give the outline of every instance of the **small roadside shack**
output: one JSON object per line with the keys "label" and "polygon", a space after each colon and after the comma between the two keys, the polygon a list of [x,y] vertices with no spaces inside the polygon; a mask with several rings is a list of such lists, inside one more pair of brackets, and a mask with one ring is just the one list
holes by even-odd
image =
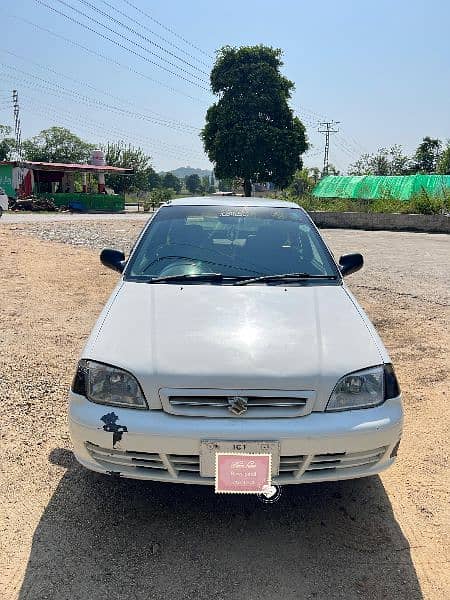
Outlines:
{"label": "small roadside shack", "polygon": [[34,196],[41,198],[51,199],[57,207],[67,207],[74,210],[85,211],[103,211],[112,212],[123,211],[125,206],[125,199],[122,195],[106,192],[105,181],[105,175],[110,174],[127,176],[133,174],[133,169],[110,166],[103,164],[74,164],[27,161],[5,161],[0,163],[0,186],[5,192],[9,198],[16,199],[28,198]]}

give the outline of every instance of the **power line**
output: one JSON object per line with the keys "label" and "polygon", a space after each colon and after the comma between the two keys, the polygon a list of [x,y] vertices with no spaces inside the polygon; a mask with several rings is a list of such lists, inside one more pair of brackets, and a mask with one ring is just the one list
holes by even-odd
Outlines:
{"label": "power line", "polygon": [[[97,122],[95,126],[89,126],[84,118],[80,117],[75,119],[73,115],[68,116],[58,115],[58,121],[62,124],[72,128],[72,130],[74,126],[92,137],[96,144],[103,141],[104,143],[111,142],[112,137],[121,142],[126,142],[133,146],[142,147],[148,152],[152,158],[160,156],[166,156],[180,160],[184,160],[188,161],[197,160],[197,158],[191,154],[176,152],[157,145],[143,138],[136,138],[125,133],[106,126],[104,127]],[[36,116],[45,116],[48,118],[53,118],[55,114],[50,111],[46,111],[44,107],[26,103],[23,108],[23,112],[29,114]]]}
{"label": "power line", "polygon": [[[194,73],[192,73],[183,67],[172,62],[166,58],[161,56],[149,49],[145,46],[136,42],[118,31],[106,25],[101,21],[100,21],[80,10],[64,0],[56,0],[57,2],[70,9],[76,13],[82,16],[89,21],[92,22],[113,34],[153,56],[191,77],[198,80],[203,83],[207,83],[206,81]],[[42,0],[35,0],[35,1],[48,7],[76,23],[84,27],[88,28],[90,27],[72,18],[64,13],[53,8],[49,5],[46,5]],[[121,27],[127,27],[120,22],[102,12],[103,16],[107,16],[107,18],[115,20]],[[152,43],[150,39],[139,34],[147,43]],[[208,74],[195,67],[194,68],[206,75]],[[172,74],[181,77],[179,74],[168,71]],[[91,29],[90,30],[100,35],[100,33]],[[86,3],[86,0],[80,0],[78,1]]]}
{"label": "power line", "polygon": [[[158,139],[152,138],[146,138],[142,137],[145,141],[149,141],[153,144],[156,143],[170,150],[174,149],[175,151],[180,152],[188,153],[192,154],[192,146],[186,146],[173,144],[169,144]],[[52,108],[56,111],[67,113],[69,120],[72,116],[76,116],[76,114],[73,110],[65,111],[59,107],[55,107],[50,104],[47,99],[43,103],[35,98],[28,95],[27,98],[27,103],[30,99],[34,102],[36,102],[41,105],[45,109]],[[84,115],[78,115],[83,121],[87,122],[90,120]],[[97,125],[100,121],[96,120],[91,122],[94,127],[97,127]],[[109,126],[105,126],[109,131],[113,131],[113,128]],[[119,135],[128,135],[122,131],[118,131]],[[28,87],[34,87],[32,84]],[[41,87],[38,83],[38,87]],[[62,98],[64,100],[66,99]]]}
{"label": "power line", "polygon": [[[118,112],[126,116],[132,117],[154,123],[158,125],[167,127],[181,131],[185,131],[188,133],[198,133],[199,129],[187,124],[173,120],[168,120],[164,118],[151,116],[144,113],[140,113],[106,103],[97,98],[93,99],[75,90],[70,90],[57,83],[48,80],[13,66],[0,62],[0,66],[20,73],[31,79],[35,79],[42,83],[41,85],[32,82],[32,87],[40,87],[46,91],[51,91],[57,94],[63,94],[75,97],[76,100],[80,100],[86,104],[91,106],[93,105],[100,108],[106,108],[111,111]],[[7,73],[2,76],[8,77],[15,81],[16,77]],[[23,80],[21,80],[22,85],[29,86],[30,84]]]}
{"label": "power line", "polygon": [[341,136],[337,135],[336,139],[341,141],[351,153],[358,156],[365,152],[365,150],[361,144],[360,144],[355,140],[354,144],[342,135]]}
{"label": "power line", "polygon": [[349,158],[354,159],[354,158],[359,156],[360,153],[351,148],[349,148],[347,144],[343,141],[343,139],[336,136],[336,143],[338,146]]}
{"label": "power line", "polygon": [[[33,106],[39,110],[39,115],[46,113],[53,118],[57,115],[58,117],[63,119],[71,126],[76,122],[93,135],[98,136],[99,130],[104,131],[110,140],[112,133],[122,139],[128,139],[135,144],[137,140],[158,147],[162,153],[174,155],[177,157],[190,158],[196,158],[196,152],[193,153],[191,147],[184,147],[180,145],[169,144],[158,139],[146,137],[141,135],[130,136],[129,131],[126,132],[115,127],[112,127],[99,120],[88,119],[85,115],[80,115],[72,110],[68,111],[56,106],[49,104],[48,101],[42,102],[31,96],[27,96],[24,107],[24,111],[29,106]],[[197,158],[204,158],[202,155],[198,154]]]}
{"label": "power line", "polygon": [[101,0],[107,7],[114,10],[119,14],[140,27],[148,31],[159,39],[163,41],[197,62],[205,67],[210,68],[211,65],[204,62],[200,59],[191,54],[179,46],[178,46],[166,38],[165,38],[153,30],[143,23],[135,19],[119,9],[105,0]]}
{"label": "power line", "polygon": [[206,52],[168,27],[138,7],[133,4],[128,0],[123,0],[126,4],[141,14],[157,24],[162,28],[170,33],[174,36],[181,40],[186,44],[195,49],[209,58],[213,58],[213,55]]}
{"label": "power line", "polygon": [[3,13],[12,18],[21,21],[35,28],[62,40],[95,56],[119,68],[128,70],[130,72],[167,89],[172,92],[182,95],[192,100],[200,103],[206,105],[206,102],[185,92],[153,78],[137,70],[114,59],[92,49],[66,37],[52,30],[30,21],[23,17],[7,13]]}
{"label": "power line", "polygon": [[[102,122],[97,119],[93,120],[88,118],[84,115],[80,115],[72,110],[67,111],[56,106],[49,104],[48,101],[43,102],[32,96],[28,96],[25,104],[27,105],[30,100],[34,103],[39,105],[46,109],[51,109],[58,113],[65,114],[69,120],[72,116],[81,120],[86,123],[91,123],[92,127],[96,128],[98,124],[100,127]],[[149,138],[141,135],[140,137],[147,142],[156,143],[165,148],[179,152],[192,152],[191,147],[179,145],[171,145],[158,139]],[[108,125],[104,124],[104,128],[109,131],[116,131],[120,135],[128,135],[128,133],[117,129]]]}
{"label": "power line", "polygon": [[[102,89],[96,87],[84,81],[81,81],[65,73],[62,73],[47,66],[34,61],[27,57],[22,56],[8,50],[2,49],[0,47],[0,52],[4,53],[19,59],[27,63],[38,67],[43,70],[88,88],[96,92],[131,106],[138,106],[130,100],[122,98]],[[158,117],[158,124],[166,124],[171,127],[174,125],[179,127],[198,132],[200,128],[176,119],[172,119],[155,111],[149,111]],[[28,74],[33,77],[38,77],[35,75]],[[159,123],[160,120],[166,123]],[[8,98],[11,97],[9,93]]]}
{"label": "power line", "polygon": [[[127,30],[166,53],[180,61],[186,64],[192,68],[207,76],[209,75],[197,66],[193,65],[189,62],[145,36],[140,33],[133,28],[128,26],[112,16],[98,8],[87,0],[77,0],[81,3],[87,6],[92,10],[97,12],[111,21],[117,24]],[[70,5],[68,5],[64,2],[61,2],[74,10],[77,10]],[[80,11],[80,14],[86,15]]]}
{"label": "power line", "polygon": [[[40,0],[35,0],[35,2],[47,8],[82,27],[87,30],[125,50],[153,65],[201,89],[207,90],[208,89],[190,80],[186,77],[169,69],[163,65],[161,65],[126,46],[94,29],[88,25],[64,13]],[[155,53],[121,35],[117,32],[93,19],[85,15],[89,19],[99,24],[106,29],[123,38],[137,46],[144,49],[147,52],[157,57],[161,60],[165,60],[160,57]],[[180,67],[166,60],[169,64],[188,74],[192,77],[198,79],[204,83],[206,83],[200,78]],[[76,9],[72,9],[77,12],[81,12]],[[62,0],[56,0],[62,3]]]}
{"label": "power line", "polygon": [[[155,62],[143,56],[137,52],[125,46],[119,42],[105,35],[86,24],[49,5],[42,0],[35,0],[35,2],[47,8],[93,33],[107,40],[121,48],[158,67],[173,75],[182,79],[193,85],[201,86],[181,75],[172,71],[166,67]],[[58,2],[71,9],[75,12],[83,16],[90,21],[96,24],[141,49],[173,67],[178,69],[182,72],[204,83],[207,83],[196,75],[160,56],[154,52],[132,40],[101,22],[97,20],[62,0],[55,0]]]}
{"label": "power line", "polygon": [[[354,152],[355,154],[363,152],[367,152],[363,145],[354,138],[350,136],[345,137],[342,134],[342,126],[341,128],[341,136],[336,136],[336,138],[339,138],[342,142],[349,150],[350,152]],[[321,124],[319,122],[326,122],[331,120],[322,114],[312,110],[302,105],[298,105],[299,107],[298,112],[300,113],[305,112],[318,118],[313,124],[310,119],[308,124],[316,126]],[[304,117],[301,118],[304,120]]]}
{"label": "power line", "polygon": [[336,133],[340,130],[336,129],[333,129],[334,126],[339,124],[341,122],[335,121],[325,121],[318,124],[326,129],[318,129],[318,133],[324,133],[325,135],[324,161],[323,166],[323,174],[328,176],[329,161],[329,157],[330,133]]}

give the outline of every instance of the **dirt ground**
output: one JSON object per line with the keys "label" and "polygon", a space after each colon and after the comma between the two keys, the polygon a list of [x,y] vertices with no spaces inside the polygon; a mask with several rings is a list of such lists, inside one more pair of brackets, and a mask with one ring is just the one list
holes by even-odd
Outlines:
{"label": "dirt ground", "polygon": [[379,330],[393,358],[404,395],[407,422],[396,465],[379,478],[284,488],[280,502],[266,506],[252,497],[216,496],[210,488],[112,479],[86,471],[73,460],[66,422],[66,394],[81,347],[118,276],[100,265],[96,245],[119,236],[127,246],[139,231],[139,223],[78,224],[78,243],[58,233],[50,237],[70,244],[47,241],[41,230],[0,223],[1,274],[0,279],[0,436],[1,481],[0,490],[0,588],[2,599],[40,600],[161,599],[347,599],[441,599],[450,597],[448,530],[448,416],[449,350],[448,327],[449,237],[434,235],[327,231],[326,236],[335,253],[361,249],[367,258],[367,268],[347,280]]}

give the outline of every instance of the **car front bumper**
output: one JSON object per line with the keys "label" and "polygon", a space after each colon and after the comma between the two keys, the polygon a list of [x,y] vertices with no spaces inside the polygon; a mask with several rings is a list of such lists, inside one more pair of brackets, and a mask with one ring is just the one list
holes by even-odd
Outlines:
{"label": "car front bumper", "polygon": [[383,405],[375,408],[332,413],[314,412],[304,417],[261,419],[215,418],[175,416],[159,410],[144,411],[106,406],[91,403],[85,397],[69,392],[69,425],[76,458],[83,466],[94,471],[132,478],[169,482],[214,485],[214,478],[200,476],[200,454],[201,440],[278,441],[280,445],[280,472],[272,479],[275,484],[291,484],[356,478],[372,475],[383,471],[393,463],[402,431],[403,415],[400,397],[386,401]]}

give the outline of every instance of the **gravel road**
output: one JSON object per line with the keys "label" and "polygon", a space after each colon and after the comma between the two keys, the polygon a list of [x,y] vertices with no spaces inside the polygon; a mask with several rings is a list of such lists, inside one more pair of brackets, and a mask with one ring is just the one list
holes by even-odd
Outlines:
{"label": "gravel road", "polygon": [[90,473],[74,463],[66,423],[66,394],[80,349],[118,277],[99,263],[97,250],[105,245],[129,250],[144,221],[118,219],[111,221],[0,223],[0,247],[2,251],[0,354],[1,487],[0,586],[3,598],[27,600],[180,599],[271,599],[441,599],[450,596],[448,568],[448,475],[447,471],[449,351],[448,326],[449,236],[383,232],[325,231],[326,238],[335,254],[359,249],[366,255],[366,269],[347,280],[379,330],[395,363],[404,394],[406,417],[405,430],[397,464],[379,478],[285,488],[278,504],[264,505],[247,496],[216,497],[211,489],[112,479]]}
{"label": "gravel road", "polygon": [[[347,230],[324,230],[322,231],[332,250],[337,257],[347,252],[362,252],[366,262],[366,269],[352,277],[353,286],[364,286],[368,289],[389,289],[398,294],[421,298],[439,304],[448,305],[450,298],[450,288],[444,282],[450,278],[450,240],[448,235],[404,232],[378,232]],[[79,221],[71,221],[48,222],[42,219],[47,215],[24,215],[28,217],[41,216],[36,222],[19,223],[12,226],[17,233],[31,234],[47,241],[57,241],[95,249],[113,247],[128,253],[135,239],[149,218],[142,215],[129,215],[127,220],[119,219],[119,215],[110,215],[115,218],[105,222],[85,219],[81,227]],[[102,217],[102,215],[76,215],[76,217]]]}
{"label": "gravel road", "polygon": [[149,217],[149,213],[138,213],[134,212],[126,213],[87,213],[51,212],[47,213],[43,212],[33,212],[31,213],[18,211],[4,213],[0,223],[7,225],[17,223],[45,223],[88,222],[92,221],[96,222],[119,221],[138,221],[145,222]]}

